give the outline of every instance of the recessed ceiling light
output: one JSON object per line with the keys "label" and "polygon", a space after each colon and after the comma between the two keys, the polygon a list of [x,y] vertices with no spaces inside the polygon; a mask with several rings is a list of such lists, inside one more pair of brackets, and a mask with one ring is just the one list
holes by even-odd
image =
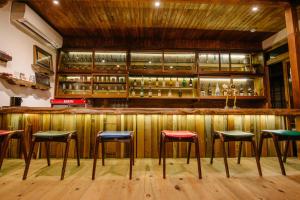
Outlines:
{"label": "recessed ceiling light", "polygon": [[258,7],[257,6],[253,6],[252,9],[253,12],[257,12],[258,11]]}
{"label": "recessed ceiling light", "polygon": [[256,32],[256,29],[254,28],[249,31],[253,33]]}
{"label": "recessed ceiling light", "polygon": [[155,2],[155,7],[159,7],[160,6],[160,2],[158,1]]}
{"label": "recessed ceiling light", "polygon": [[53,0],[53,2],[56,6],[57,5],[59,4],[59,0]]}

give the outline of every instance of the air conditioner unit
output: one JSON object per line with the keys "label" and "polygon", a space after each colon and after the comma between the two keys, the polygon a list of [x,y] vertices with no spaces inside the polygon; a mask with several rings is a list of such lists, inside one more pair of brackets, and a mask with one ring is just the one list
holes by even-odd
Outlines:
{"label": "air conditioner unit", "polygon": [[63,43],[63,39],[61,35],[57,32],[25,3],[17,2],[13,2],[11,9],[11,21],[27,33],[36,38],[36,36],[40,39],[41,39],[55,48],[61,48]]}

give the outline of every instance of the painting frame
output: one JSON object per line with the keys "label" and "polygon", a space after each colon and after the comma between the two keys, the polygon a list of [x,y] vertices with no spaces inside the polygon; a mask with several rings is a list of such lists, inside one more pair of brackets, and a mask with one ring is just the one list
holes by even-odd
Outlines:
{"label": "painting frame", "polygon": [[53,69],[53,65],[52,54],[49,53],[36,45],[34,45],[33,48],[33,56],[34,62],[33,60],[34,65],[37,65],[41,67],[50,71],[54,70]]}

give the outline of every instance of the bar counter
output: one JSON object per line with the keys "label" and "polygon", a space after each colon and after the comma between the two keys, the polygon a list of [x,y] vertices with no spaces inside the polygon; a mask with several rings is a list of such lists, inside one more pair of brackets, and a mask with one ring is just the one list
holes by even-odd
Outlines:
{"label": "bar counter", "polygon": [[[188,130],[197,132],[199,137],[201,157],[208,157],[211,153],[211,133],[215,130],[237,130],[250,131],[255,134],[257,143],[262,129],[283,129],[287,128],[287,118],[300,116],[300,109],[240,109],[184,108],[44,108],[22,107],[7,107],[0,110],[0,119],[1,129],[24,129],[28,144],[32,133],[42,130],[77,130],[79,138],[80,158],[92,158],[96,134],[102,130],[133,130],[135,134],[135,156],[139,158],[149,157],[154,158],[158,157],[158,149],[160,132],[165,129],[176,130]],[[113,143],[106,146],[106,152],[109,157],[128,157],[128,147],[123,144]],[[187,150],[187,144],[175,143],[167,145],[167,156],[172,157],[182,157],[186,156]],[[64,146],[60,144],[53,144],[51,147],[51,157],[62,158]],[[270,140],[264,144],[262,156],[276,156],[272,141]],[[9,149],[8,157],[18,157],[20,148],[17,142],[11,142]],[[232,142],[227,147],[229,157],[235,157],[238,147],[238,143]],[[252,156],[251,145],[245,144],[243,151],[243,156]],[[45,157],[44,146],[40,146],[35,152],[38,157]],[[221,145],[217,141],[215,150],[216,156],[222,156]],[[70,156],[75,157],[74,143],[70,145]],[[280,148],[284,148],[283,143]]]}

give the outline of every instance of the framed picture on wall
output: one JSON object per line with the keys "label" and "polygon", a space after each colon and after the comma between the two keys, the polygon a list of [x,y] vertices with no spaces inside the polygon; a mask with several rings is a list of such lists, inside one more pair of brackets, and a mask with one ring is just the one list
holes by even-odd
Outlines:
{"label": "framed picture on wall", "polygon": [[46,74],[53,72],[53,68],[52,55],[39,47],[35,45],[33,47],[33,57],[34,59],[33,66],[36,71],[40,73],[48,73]]}

